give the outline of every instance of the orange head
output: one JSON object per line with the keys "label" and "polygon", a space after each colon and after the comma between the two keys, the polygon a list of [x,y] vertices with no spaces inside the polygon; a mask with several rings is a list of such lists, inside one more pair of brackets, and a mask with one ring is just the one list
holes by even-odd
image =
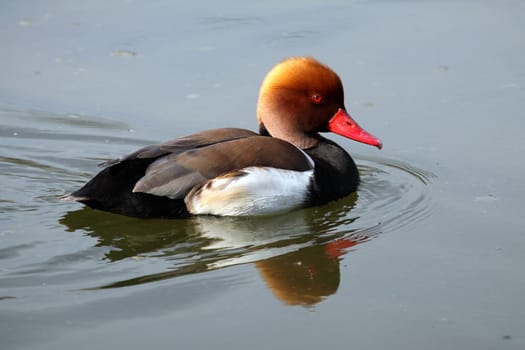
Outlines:
{"label": "orange head", "polygon": [[347,113],[344,104],[344,93],[341,81],[337,74],[327,66],[310,57],[294,57],[285,60],[273,67],[266,76],[261,86],[257,108],[258,121],[260,128],[264,128],[271,136],[283,139],[303,149],[314,147],[319,141],[318,132],[331,131],[346,137],[381,148],[381,141],[363,130]]}

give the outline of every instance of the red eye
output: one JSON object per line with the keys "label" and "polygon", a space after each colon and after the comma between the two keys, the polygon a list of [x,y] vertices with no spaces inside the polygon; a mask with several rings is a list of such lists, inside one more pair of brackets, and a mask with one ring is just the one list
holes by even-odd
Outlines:
{"label": "red eye", "polygon": [[324,97],[323,99],[322,95],[318,94],[313,94],[311,98],[313,102],[317,104],[321,104],[324,103]]}

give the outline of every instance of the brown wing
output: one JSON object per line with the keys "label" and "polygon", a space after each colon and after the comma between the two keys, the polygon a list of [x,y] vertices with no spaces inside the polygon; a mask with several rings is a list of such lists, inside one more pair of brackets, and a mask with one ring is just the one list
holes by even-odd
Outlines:
{"label": "brown wing", "polygon": [[305,171],[313,168],[313,164],[310,158],[302,151],[291,144],[279,139],[263,136],[253,136],[216,143],[206,146],[192,149],[177,153],[172,153],[158,159],[148,167],[144,176],[136,183],[133,192],[143,192],[171,198],[183,198],[193,187],[223,174],[252,166],[269,167],[299,171]]}
{"label": "brown wing", "polygon": [[220,128],[208,130],[182,137],[160,144],[146,146],[126,156],[101,163],[100,166],[110,166],[121,162],[125,160],[134,159],[155,158],[169,154],[179,154],[190,149],[208,146],[216,143],[259,135],[249,130],[237,128]]}

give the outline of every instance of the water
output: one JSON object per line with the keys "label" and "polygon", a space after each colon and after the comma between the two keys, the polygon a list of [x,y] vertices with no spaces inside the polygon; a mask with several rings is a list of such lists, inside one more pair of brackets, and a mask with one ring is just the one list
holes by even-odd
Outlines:
{"label": "water", "polygon": [[[53,115],[40,111],[0,110],[5,125],[1,136],[11,155],[2,159],[2,169],[5,176],[5,187],[11,190],[2,200],[2,209],[7,215],[8,226],[4,233],[5,251],[9,258],[3,286],[39,286],[41,281],[66,280],[72,273],[89,277],[92,266],[85,264],[92,260],[114,262],[107,265],[109,281],[75,280],[69,289],[87,289],[138,284],[237,264],[257,261],[271,258],[312,246],[322,246],[329,250],[332,245],[350,246],[370,240],[384,231],[406,226],[428,215],[431,206],[428,191],[432,175],[398,161],[362,156],[359,162],[362,185],[357,193],[332,204],[274,216],[230,218],[197,217],[186,220],[142,220],[97,211],[75,204],[61,203],[57,196],[88,181],[101,159],[80,154],[83,143],[90,142],[110,153],[117,154],[124,148],[131,150],[149,141],[130,138],[103,136],[106,131],[113,128],[126,132],[126,126],[100,119],[74,115]],[[49,223],[49,235],[58,234],[57,241],[62,241],[64,251],[57,251],[56,242],[39,242],[38,234],[33,237],[35,245],[28,245],[24,230],[12,225],[29,214],[33,217]],[[81,236],[90,237],[85,248],[78,251],[70,251]],[[43,248],[38,256],[28,259],[26,250]],[[79,134],[69,133],[88,128],[92,134]],[[97,277],[104,269],[97,265]],[[51,222],[51,213],[59,215]],[[343,254],[343,249],[334,259]]]}
{"label": "water", "polygon": [[[137,3],[132,1],[94,2],[85,5],[66,2],[2,4],[1,19],[0,110],[0,346],[7,349],[130,348],[317,348],[324,346],[367,348],[406,348],[524,349],[525,289],[522,270],[525,247],[522,199],[525,194],[522,157],[525,72],[522,41],[524,6],[518,1],[464,1],[454,2],[368,1],[245,5],[236,1],[195,5],[160,2]],[[97,171],[97,164],[140,147],[211,127],[234,126],[254,129],[257,88],[267,69],[287,55],[314,55],[337,70],[345,84],[348,108],[361,125],[384,140],[385,148],[381,151],[330,135],[354,156],[363,179],[357,193],[328,205],[268,217],[246,218],[199,217],[183,220],[142,220],[96,211],[57,198],[79,187]]]}

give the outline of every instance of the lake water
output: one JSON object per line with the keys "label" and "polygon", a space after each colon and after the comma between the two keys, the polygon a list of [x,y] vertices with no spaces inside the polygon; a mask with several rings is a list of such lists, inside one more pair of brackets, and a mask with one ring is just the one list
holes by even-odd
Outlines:
{"label": "lake water", "polygon": [[[0,13],[0,344],[1,349],[282,349],[318,349],[323,347],[369,349],[525,349],[525,214],[524,209],[525,91],[525,2],[508,0],[410,1],[270,1],[258,4],[237,1],[186,3],[163,1],[3,2]],[[363,180],[356,194],[327,205],[269,217],[235,218],[196,217],[184,220],[140,220],[92,210],[75,203],[61,202],[56,198],[81,186],[97,171],[97,163],[130,152],[143,145],[163,141],[207,128],[233,126],[256,129],[255,106],[259,85],[267,70],[283,57],[312,54],[338,72],[345,86],[347,108],[361,125],[384,141],[381,151],[330,134],[356,158]]]}

